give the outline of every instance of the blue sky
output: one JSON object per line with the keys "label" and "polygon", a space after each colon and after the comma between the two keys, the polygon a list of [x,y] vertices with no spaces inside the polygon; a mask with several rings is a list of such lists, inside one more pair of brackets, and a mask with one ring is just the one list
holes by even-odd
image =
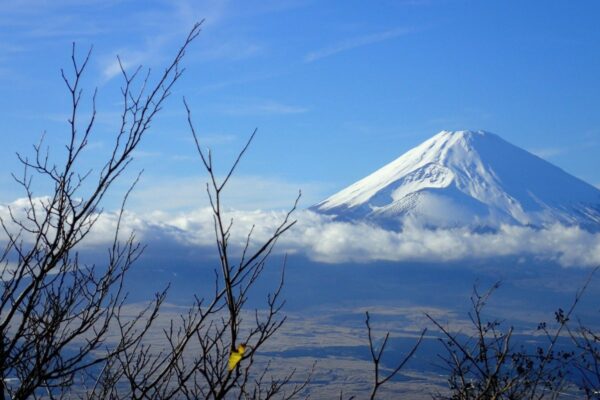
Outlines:
{"label": "blue sky", "polygon": [[204,29],[185,59],[186,72],[137,155],[133,170],[145,169],[144,177],[130,205],[136,210],[187,210],[202,202],[204,177],[192,147],[181,99],[185,94],[193,110],[197,129],[219,162],[225,166],[255,127],[259,133],[227,196],[232,208],[280,208],[292,202],[298,189],[304,190],[303,206],[309,206],[380,167],[441,130],[485,129],[537,154],[590,183],[600,186],[600,30],[597,26],[600,3],[593,1],[459,1],[447,0],[349,1],[271,0],[257,1],[5,0],[0,3],[0,123],[2,139],[0,147],[0,201],[11,201],[21,194],[11,182],[10,171],[20,171],[14,152],[28,153],[45,129],[48,144],[58,152],[67,132],[68,97],[59,70],[68,67],[71,42],[75,41],[82,54],[93,43],[93,56],[85,83],[89,95],[97,85],[99,92],[99,120],[88,158],[92,165],[104,155],[118,117],[119,79],[114,67],[117,53],[129,67],[140,64],[157,70],[167,62],[195,20],[205,19]]}

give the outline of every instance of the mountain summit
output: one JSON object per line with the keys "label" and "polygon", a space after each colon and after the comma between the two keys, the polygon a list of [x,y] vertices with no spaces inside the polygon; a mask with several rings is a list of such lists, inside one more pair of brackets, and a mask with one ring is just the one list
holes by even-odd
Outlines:
{"label": "mountain summit", "polygon": [[342,220],[367,220],[388,228],[397,229],[409,220],[430,227],[450,227],[463,226],[493,228],[503,224],[541,227],[556,223],[581,226],[596,231],[600,226],[600,190],[536,156],[507,142],[495,134],[483,131],[443,131],[378,170],[312,207],[313,211],[333,215]]}

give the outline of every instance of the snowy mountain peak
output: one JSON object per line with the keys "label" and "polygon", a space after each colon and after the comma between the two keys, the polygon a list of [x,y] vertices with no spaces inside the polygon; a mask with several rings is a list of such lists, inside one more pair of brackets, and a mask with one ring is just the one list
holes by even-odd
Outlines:
{"label": "snowy mountain peak", "polygon": [[522,225],[542,226],[557,223],[582,226],[595,229],[600,226],[600,190],[568,174],[559,168],[489,132],[481,131],[442,131],[390,163],[313,207],[315,211],[334,215],[343,220],[368,220],[387,227],[397,228],[409,219],[428,226],[437,227],[464,226],[495,227],[503,223]]}

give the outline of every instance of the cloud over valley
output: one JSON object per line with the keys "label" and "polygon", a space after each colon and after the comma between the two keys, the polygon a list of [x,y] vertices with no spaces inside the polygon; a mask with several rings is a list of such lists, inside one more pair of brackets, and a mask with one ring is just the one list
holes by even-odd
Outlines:
{"label": "cloud over valley", "polygon": [[[294,216],[298,222],[280,238],[275,252],[303,255],[316,262],[329,264],[346,263],[369,263],[377,261],[404,262],[418,261],[439,263],[467,260],[491,260],[503,257],[524,257],[545,262],[556,263],[564,267],[590,267],[600,264],[600,233],[590,232],[575,226],[553,225],[540,229],[504,224],[494,231],[476,232],[468,228],[430,229],[417,224],[406,223],[401,231],[391,231],[366,223],[356,223],[335,221],[330,217],[307,210],[300,210]],[[170,213],[157,211],[141,214],[126,212],[123,217],[120,236],[124,239],[131,233],[150,249],[159,247],[175,254],[198,254],[194,249],[209,252],[214,250],[213,218],[209,208],[202,208],[190,212]],[[230,240],[233,250],[241,250],[249,231],[254,227],[251,244],[257,245],[268,238],[285,216],[286,211],[251,211],[229,210],[224,219],[233,221]],[[119,215],[113,212],[104,212],[97,221],[91,233],[81,245],[84,250],[103,250],[112,242]],[[4,221],[9,221],[8,206],[17,218],[24,216],[25,201],[21,199],[0,207],[0,215]],[[1,241],[7,240],[3,233]]]}

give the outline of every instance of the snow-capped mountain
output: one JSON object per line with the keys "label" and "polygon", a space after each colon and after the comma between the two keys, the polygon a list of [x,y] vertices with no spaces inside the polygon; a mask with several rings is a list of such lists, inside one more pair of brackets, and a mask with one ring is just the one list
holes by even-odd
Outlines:
{"label": "snow-capped mountain", "polygon": [[443,131],[436,135],[375,172],[312,207],[314,211],[333,215],[342,220],[368,220],[389,228],[398,228],[409,220],[431,227],[444,227],[465,226],[494,228],[504,223],[540,227],[556,223],[581,226],[593,230],[600,228],[600,190],[536,156],[507,142],[496,135],[485,131]]}

